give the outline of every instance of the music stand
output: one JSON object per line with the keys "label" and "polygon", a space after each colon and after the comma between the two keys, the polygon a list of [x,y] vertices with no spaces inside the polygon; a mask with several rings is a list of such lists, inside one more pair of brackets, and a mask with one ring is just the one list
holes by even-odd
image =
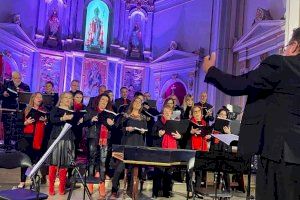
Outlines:
{"label": "music stand", "polygon": [[63,128],[59,135],[54,141],[44,154],[40,159],[34,166],[30,171],[29,175],[28,175],[32,181],[34,185],[37,192],[37,199],[40,197],[38,197],[40,189],[39,181],[40,179],[38,175],[38,171],[41,166],[52,152],[60,140],[64,137],[67,132],[72,126],[71,124],[66,123]]}

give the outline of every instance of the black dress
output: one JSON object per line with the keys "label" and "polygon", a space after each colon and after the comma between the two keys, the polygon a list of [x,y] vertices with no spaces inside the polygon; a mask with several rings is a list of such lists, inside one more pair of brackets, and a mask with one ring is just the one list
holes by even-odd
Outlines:
{"label": "black dress", "polygon": [[135,130],[131,132],[126,131],[126,127],[134,127],[138,128],[147,129],[147,124],[146,119],[143,115],[142,119],[136,119],[129,116],[125,115],[123,119],[122,127],[123,137],[121,143],[123,145],[140,146],[144,146],[145,142],[144,143],[144,138],[140,131]]}
{"label": "black dress", "polygon": [[[74,141],[75,137],[73,132],[70,128],[65,135],[58,143],[54,149],[50,157],[49,161],[50,165],[54,165],[60,167],[60,168],[64,167],[68,167],[71,163],[71,159],[73,159],[75,155],[75,146]],[[50,113],[50,122],[53,124],[49,142],[48,144],[49,148],[50,146],[59,135],[62,130],[64,126],[67,122],[65,121],[61,121],[60,119],[67,111],[63,109],[56,107],[54,107]]]}

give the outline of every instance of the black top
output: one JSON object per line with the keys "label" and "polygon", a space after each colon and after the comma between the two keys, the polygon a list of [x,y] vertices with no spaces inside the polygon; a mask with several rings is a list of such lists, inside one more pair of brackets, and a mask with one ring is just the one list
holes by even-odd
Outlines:
{"label": "black top", "polygon": [[[89,108],[88,111],[88,112],[84,119],[85,123],[89,130],[87,136],[87,138],[92,138],[99,139],[99,133],[101,126],[102,125],[103,125],[107,128],[109,132],[108,137],[109,140],[110,136],[110,131],[112,127],[107,122],[107,118],[111,118],[107,115],[105,115],[105,111],[100,112],[100,113],[93,109]],[[98,116],[98,122],[91,122],[91,120],[94,116]],[[99,119],[102,118],[104,119]]]}
{"label": "black top", "polygon": [[182,111],[182,115],[181,118],[184,119],[190,119],[190,116],[192,107],[191,106],[187,106],[185,111],[182,107],[183,113]]}
{"label": "black top", "polygon": [[144,135],[147,133],[142,134],[140,131],[136,130],[135,130],[131,132],[126,131],[126,127],[134,127],[138,128],[147,129],[147,124],[145,116],[144,118],[143,116],[141,120],[140,119],[136,119],[131,117],[127,115],[124,115],[122,119],[122,123],[121,123],[123,135],[122,142],[123,145],[140,146],[144,146]]}
{"label": "black top", "polygon": [[272,55],[262,61],[259,67],[254,70],[239,76],[235,76],[224,73],[215,67],[210,68],[206,76],[205,81],[216,86],[220,90],[228,95],[235,96],[248,95],[243,115],[239,137],[238,152],[244,156],[249,156],[253,154],[258,154],[264,157],[278,162],[282,158],[287,162],[300,164],[300,103],[300,55],[294,56],[290,56]]}
{"label": "black top", "polygon": [[[124,112],[126,111],[128,106],[131,102],[129,99],[126,99],[127,102],[128,103],[124,105],[124,104],[124,98],[117,98],[119,99],[115,99],[115,105],[116,109],[119,113]],[[122,107],[124,108],[119,108],[123,105],[125,106]]]}
{"label": "black top", "polygon": [[[52,129],[50,137],[50,139],[56,139],[59,135],[63,128],[66,123],[65,121],[61,121],[60,118],[63,117],[64,114],[68,112],[67,111],[58,107],[55,107],[51,110],[50,115],[50,121],[52,124]],[[72,129],[70,129],[62,139],[63,140],[74,140],[75,138]]]}

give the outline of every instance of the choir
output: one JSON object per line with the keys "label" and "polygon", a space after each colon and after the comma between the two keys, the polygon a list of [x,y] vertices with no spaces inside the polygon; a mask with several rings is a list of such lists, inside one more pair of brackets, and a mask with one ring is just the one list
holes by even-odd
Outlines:
{"label": "choir", "polygon": [[[15,121],[20,128],[17,148],[28,155],[31,159],[33,164],[37,162],[46,150],[58,136],[66,123],[70,123],[72,127],[54,149],[48,160],[46,166],[41,167],[42,184],[46,184],[46,175],[48,170],[49,195],[55,195],[54,185],[57,173],[59,178],[58,194],[64,195],[71,176],[71,160],[75,160],[81,156],[85,156],[89,164],[87,172],[89,177],[99,177],[99,199],[105,199],[106,195],[105,180],[112,177],[112,196],[118,197],[119,181],[123,171],[130,172],[131,168],[120,161],[115,161],[112,157],[112,145],[117,144],[137,146],[151,146],[169,149],[186,149],[197,150],[205,152],[219,149],[227,151],[226,147],[210,136],[211,133],[228,134],[230,130],[229,126],[224,126],[222,131],[214,130],[213,106],[208,103],[206,92],[201,93],[199,104],[194,102],[194,97],[190,94],[186,95],[180,107],[178,98],[173,94],[166,98],[162,110],[158,111],[149,93],[136,92],[133,99],[128,99],[128,90],[125,86],[120,89],[120,98],[114,100],[114,93],[103,85],[99,86],[99,96],[91,97],[87,106],[83,104],[84,93],[79,90],[79,81],[75,80],[71,81],[71,90],[63,93],[59,96],[53,91],[54,86],[52,82],[46,82],[45,91],[32,93],[27,105],[20,105],[17,94],[22,95],[22,92],[30,92],[29,86],[23,83],[19,73],[13,72],[11,81],[6,82],[2,87],[1,95],[3,115],[7,114],[4,109],[15,109],[16,113]],[[163,196],[168,197],[172,196],[172,177],[176,169],[155,167],[153,174],[153,197]],[[2,117],[6,131],[5,136],[5,144],[10,145],[12,139],[10,130],[12,122],[6,117]],[[195,190],[199,190],[206,181],[206,171],[197,171],[196,175]],[[216,118],[227,119],[228,111],[225,107],[217,112]],[[20,188],[25,187],[26,177],[26,169],[21,168],[21,175]],[[186,172],[187,191],[192,192],[190,181],[194,174]],[[187,124],[186,129],[174,129],[174,123],[182,122],[179,126]],[[226,189],[230,190],[228,179],[228,175],[223,173],[226,180]],[[88,184],[89,192],[94,193],[94,184]],[[111,163],[113,163],[113,174],[109,173],[112,168]],[[129,186],[133,181],[129,179]]]}

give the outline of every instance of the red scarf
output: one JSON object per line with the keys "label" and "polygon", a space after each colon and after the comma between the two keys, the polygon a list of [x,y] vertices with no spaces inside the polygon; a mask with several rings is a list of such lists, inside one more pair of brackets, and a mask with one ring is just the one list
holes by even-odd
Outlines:
{"label": "red scarf", "polygon": [[[177,142],[175,138],[170,134],[172,133],[166,133],[163,135],[162,144],[162,148],[165,149],[177,149]],[[162,124],[165,125],[167,120],[166,120],[164,116],[162,116],[161,119]]]}
{"label": "red scarf", "polygon": [[74,101],[74,111],[79,111],[83,109],[83,104],[82,103],[78,103]]}
{"label": "red scarf", "polygon": [[[205,137],[206,136],[202,136],[193,134],[191,138],[192,148],[193,150],[208,151],[208,143]],[[206,123],[204,119],[202,117],[200,124],[197,121],[193,116],[191,119],[191,122],[195,123],[195,124],[206,126]]]}
{"label": "red scarf", "polygon": [[[45,122],[41,121],[37,121],[31,124],[25,125],[23,130],[25,135],[33,135],[33,149],[40,150],[42,145],[43,137],[44,139]],[[43,110],[40,106],[39,110]],[[27,118],[24,119],[27,120]]]}
{"label": "red scarf", "polygon": [[[107,127],[102,124],[99,131],[99,145],[102,146],[107,146],[108,131]],[[104,110],[100,110],[98,106],[97,109],[98,113],[100,113]]]}
{"label": "red scarf", "polygon": [[[221,132],[214,130],[213,129],[212,134],[221,134]],[[220,140],[216,138],[214,138],[214,143],[217,144],[221,141]]]}

